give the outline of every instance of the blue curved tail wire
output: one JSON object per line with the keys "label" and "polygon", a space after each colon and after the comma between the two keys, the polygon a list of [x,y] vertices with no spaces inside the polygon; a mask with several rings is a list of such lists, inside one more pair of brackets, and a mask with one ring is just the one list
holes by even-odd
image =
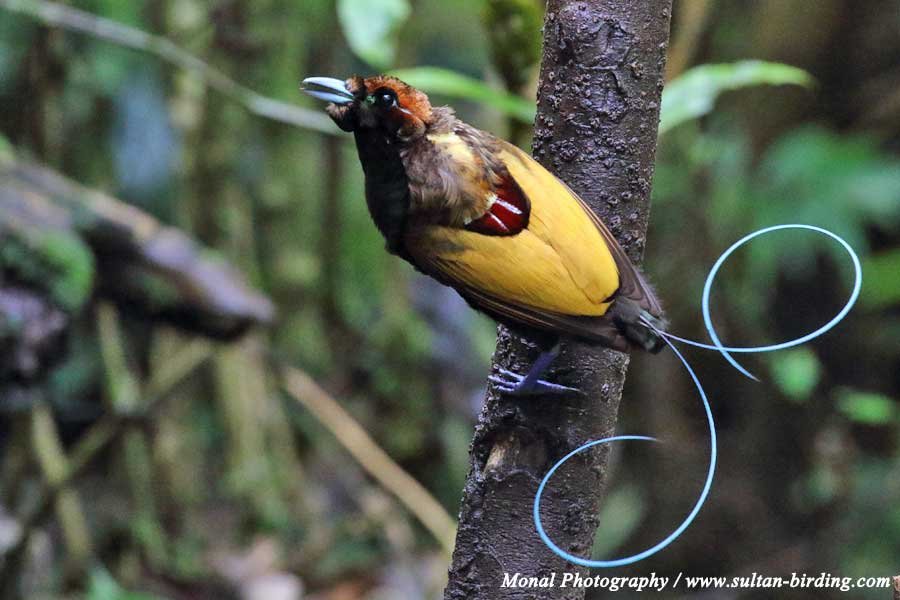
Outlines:
{"label": "blue curved tail wire", "polygon": [[[681,362],[697,388],[707,420],[710,439],[710,459],[706,478],[700,494],[689,514],[674,531],[657,544],[639,553],[619,559],[605,560],[592,560],[570,554],[555,544],[546,533],[540,515],[541,497],[550,479],[560,467],[572,457],[590,448],[612,442],[636,440],[658,442],[656,438],[639,435],[625,435],[608,437],[588,442],[565,455],[546,474],[539,485],[533,504],[533,518],[537,532],[542,540],[555,554],[568,561],[581,566],[603,568],[623,566],[638,562],[662,550],[674,541],[691,525],[705,502],[713,482],[717,458],[717,435],[711,408],[706,393],[693,369],[671,340],[706,349],[717,350],[738,371],[755,380],[754,376],[741,366],[729,353],[758,353],[771,352],[801,345],[829,331],[845,318],[857,300],[860,293],[862,282],[862,269],[858,255],[845,240],[832,232],[815,226],[802,224],[784,224],[758,230],[738,240],[717,259],[706,278],[702,298],[702,310],[704,322],[713,344],[705,344],[658,331]],[[815,331],[790,341],[760,347],[727,347],[722,344],[715,330],[710,313],[710,298],[712,285],[719,270],[730,255],[744,244],[761,235],[784,229],[804,229],[823,234],[837,241],[849,254],[854,266],[855,278],[853,289],[847,302],[838,314],[827,323]]]}

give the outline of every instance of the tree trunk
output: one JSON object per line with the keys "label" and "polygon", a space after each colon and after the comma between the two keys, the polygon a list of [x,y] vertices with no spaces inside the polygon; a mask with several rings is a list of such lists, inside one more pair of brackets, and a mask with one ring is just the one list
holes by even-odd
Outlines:
{"label": "tree trunk", "polygon": [[[644,247],[671,7],[671,0],[597,0],[591,1],[549,0],[545,19],[543,55],[534,141],[534,156],[566,182],[598,213],[635,262],[640,260]],[[558,459],[585,442],[613,434],[628,361],[628,355],[569,342],[551,370],[549,379],[584,390],[587,398],[565,397],[505,398],[489,390],[471,448],[471,465],[463,495],[458,532],[445,599],[501,599],[534,597],[535,589],[502,588],[504,574],[537,577],[558,573],[554,588],[539,590],[541,599],[583,599],[584,589],[560,588],[561,574],[585,571],[554,556],[537,535],[530,513],[540,479]],[[606,483],[608,447],[604,446],[571,459],[549,484],[542,501],[542,520],[547,533],[558,546],[576,555],[589,556],[598,521],[599,503]],[[494,363],[524,373],[539,353],[534,342],[500,326]]]}

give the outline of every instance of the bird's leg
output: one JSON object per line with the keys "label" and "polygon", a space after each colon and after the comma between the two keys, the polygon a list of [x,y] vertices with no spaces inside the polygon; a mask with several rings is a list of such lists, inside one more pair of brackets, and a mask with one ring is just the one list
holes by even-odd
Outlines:
{"label": "bird's leg", "polygon": [[498,372],[488,378],[502,393],[513,396],[523,396],[545,394],[557,394],[582,393],[576,388],[552,383],[540,378],[550,365],[560,353],[560,345],[558,341],[548,350],[542,352],[535,361],[525,376],[503,368],[498,368]]}

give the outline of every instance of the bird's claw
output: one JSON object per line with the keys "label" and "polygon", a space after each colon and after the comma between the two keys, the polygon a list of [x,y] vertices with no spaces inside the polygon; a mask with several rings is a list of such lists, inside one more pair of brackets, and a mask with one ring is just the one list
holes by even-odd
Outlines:
{"label": "bird's claw", "polygon": [[540,379],[529,382],[525,376],[503,368],[498,368],[497,374],[493,374],[487,378],[501,393],[512,396],[526,396],[548,394],[582,394],[580,389],[550,382]]}

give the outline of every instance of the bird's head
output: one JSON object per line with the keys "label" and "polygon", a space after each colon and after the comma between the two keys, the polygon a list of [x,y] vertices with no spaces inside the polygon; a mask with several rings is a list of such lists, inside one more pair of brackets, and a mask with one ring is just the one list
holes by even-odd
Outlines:
{"label": "bird's head", "polygon": [[424,135],[432,119],[432,108],[427,95],[392,76],[380,75],[366,78],[355,76],[345,81],[324,77],[310,77],[303,81],[302,88],[306,93],[318,99],[330,102],[325,111],[342,130],[350,132],[368,129],[378,131],[399,142],[406,142]]}

